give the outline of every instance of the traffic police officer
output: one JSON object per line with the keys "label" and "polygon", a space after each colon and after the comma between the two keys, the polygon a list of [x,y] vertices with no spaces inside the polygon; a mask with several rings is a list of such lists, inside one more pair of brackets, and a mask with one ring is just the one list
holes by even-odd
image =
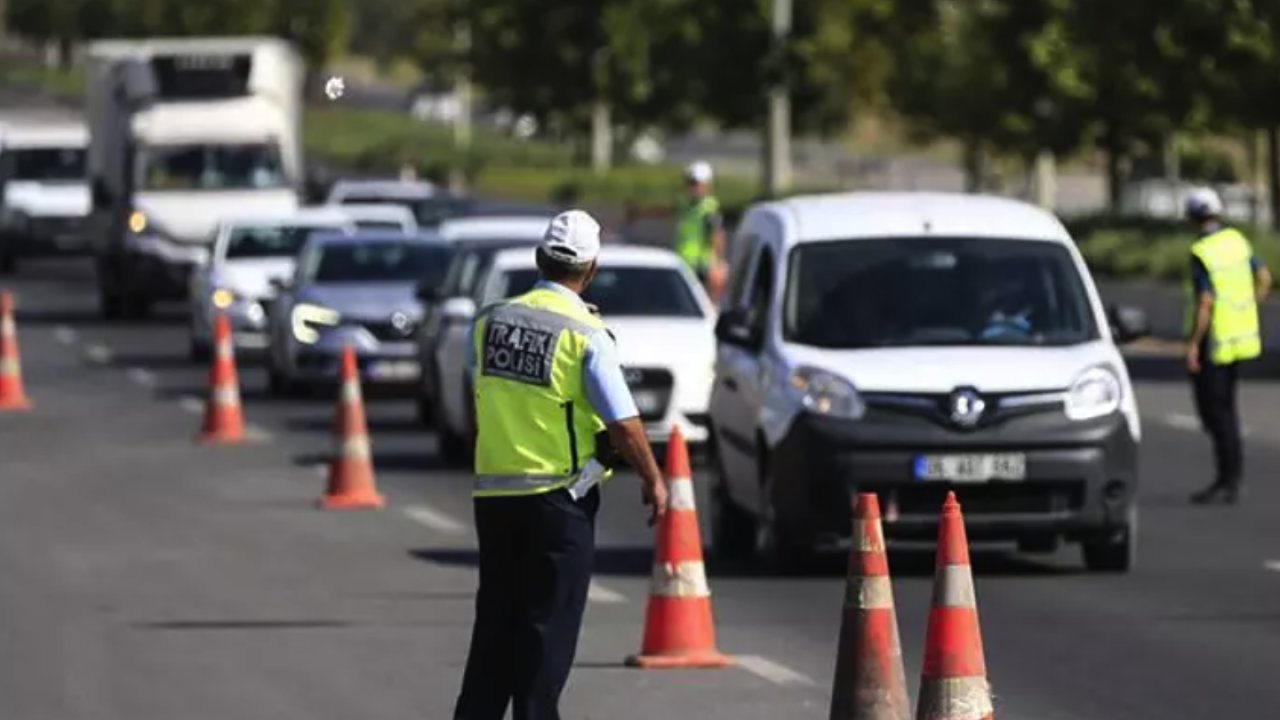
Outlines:
{"label": "traffic police officer", "polygon": [[572,209],[553,218],[535,255],[542,280],[529,293],[484,308],[475,320],[469,363],[473,374],[476,429],[474,506],[479,548],[479,585],[471,646],[454,720],[502,720],[510,703],[515,720],[559,720],[558,701],[572,664],[588,590],[594,547],[594,520],[599,504],[599,489],[591,483],[609,476],[601,469],[612,449],[640,473],[643,501],[652,507],[651,524],[666,510],[667,491],[623,375],[611,335],[579,296],[595,276],[601,226],[585,212]]}
{"label": "traffic police officer", "polygon": [[688,193],[680,207],[676,227],[676,251],[709,291],[712,272],[717,269],[724,256],[725,243],[723,221],[718,200],[710,194],[710,186],[713,176],[712,168],[707,162],[697,161],[687,167],[684,175]]}
{"label": "traffic police officer", "polygon": [[1238,230],[1222,225],[1222,203],[1217,193],[1207,187],[1193,191],[1186,201],[1186,216],[1195,225],[1200,237],[1191,246],[1191,285],[1187,316],[1188,340],[1185,365],[1191,376],[1195,404],[1204,429],[1211,436],[1216,464],[1215,482],[1191,496],[1194,503],[1235,502],[1239,499],[1243,469],[1243,452],[1237,404],[1238,364],[1260,357],[1262,350],[1257,302],[1267,296],[1273,278],[1255,255],[1249,242]]}

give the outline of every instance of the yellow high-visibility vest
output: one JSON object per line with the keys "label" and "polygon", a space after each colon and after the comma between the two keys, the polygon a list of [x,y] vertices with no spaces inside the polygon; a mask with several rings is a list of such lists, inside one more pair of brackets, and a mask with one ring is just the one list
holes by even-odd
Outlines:
{"label": "yellow high-visibility vest", "polygon": [[[1191,251],[1203,264],[1208,272],[1213,289],[1214,301],[1210,332],[1208,336],[1209,350],[1208,362],[1219,365],[1257,358],[1262,354],[1262,346],[1254,276],[1251,263],[1252,249],[1245,237],[1235,229],[1227,228],[1202,238],[1192,245]],[[1191,287],[1187,318],[1188,334],[1193,328],[1198,299]]]}
{"label": "yellow high-visibility vest", "polygon": [[584,357],[594,334],[605,331],[603,323],[582,306],[553,290],[540,288],[513,299],[490,306],[479,314],[472,339],[476,354],[474,389],[477,433],[475,456],[476,483],[473,496],[535,495],[565,487],[575,481],[584,464],[596,455],[596,433],[606,427],[587,399],[583,378]]}

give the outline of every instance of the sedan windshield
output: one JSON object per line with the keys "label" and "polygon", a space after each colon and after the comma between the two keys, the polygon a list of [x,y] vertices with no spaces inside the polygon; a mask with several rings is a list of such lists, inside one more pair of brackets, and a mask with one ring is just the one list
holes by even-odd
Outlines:
{"label": "sedan windshield", "polygon": [[445,270],[452,251],[449,246],[409,242],[366,241],[358,243],[336,243],[326,245],[320,249],[319,256],[310,275],[313,281],[320,283],[416,282],[424,281],[438,283]]}
{"label": "sedan windshield", "polygon": [[938,345],[1071,345],[1098,338],[1084,287],[1068,249],[1054,243],[989,238],[899,238],[812,243],[792,251],[784,304],[783,335],[788,341],[817,347],[841,349]]}
{"label": "sedan windshield", "polygon": [[256,144],[214,145],[161,145],[147,147],[140,152],[141,188],[148,190],[220,190],[285,188],[287,184],[278,149],[275,144]]}
{"label": "sedan windshield", "polygon": [[7,174],[10,179],[24,181],[42,181],[83,182],[86,178],[86,151],[82,148],[31,148],[29,149],[12,149],[5,151]]}
{"label": "sedan windshield", "polygon": [[332,232],[334,228],[321,226],[263,226],[259,227],[243,226],[234,228],[229,235],[225,256],[228,259],[276,258],[295,256],[309,237],[318,232]]}
{"label": "sedan windshield", "polygon": [[343,197],[340,204],[381,205],[389,205],[403,207],[411,212],[420,226],[430,228],[438,227],[442,222],[463,213],[469,206],[469,202],[465,199],[453,197],[445,194],[440,194],[425,198],[412,198],[381,196],[365,196],[355,193]]}
{"label": "sedan windshield", "polygon": [[[703,317],[703,312],[683,275],[671,268],[642,267],[624,267],[601,268],[582,296],[584,301],[598,306],[601,315],[614,317],[629,316],[697,318]],[[498,293],[508,298],[531,290],[539,278],[538,271],[533,269],[512,270],[505,274],[505,286]]]}

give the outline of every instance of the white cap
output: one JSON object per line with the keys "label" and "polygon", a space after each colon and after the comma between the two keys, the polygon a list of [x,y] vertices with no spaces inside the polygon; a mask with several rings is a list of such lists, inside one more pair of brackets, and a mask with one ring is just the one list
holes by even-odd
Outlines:
{"label": "white cap", "polygon": [[546,254],[556,259],[575,264],[584,264],[595,260],[599,254],[601,243],[601,225],[587,213],[581,210],[570,210],[559,214],[551,220],[544,234],[541,247]]}
{"label": "white cap", "polygon": [[1216,191],[1208,187],[1201,187],[1193,190],[1189,193],[1185,201],[1185,210],[1187,215],[1194,217],[1220,216],[1223,211],[1223,205],[1220,197]]}
{"label": "white cap", "polygon": [[685,171],[685,177],[690,180],[700,183],[709,183],[713,178],[713,170],[710,164],[704,161],[695,161],[688,166]]}

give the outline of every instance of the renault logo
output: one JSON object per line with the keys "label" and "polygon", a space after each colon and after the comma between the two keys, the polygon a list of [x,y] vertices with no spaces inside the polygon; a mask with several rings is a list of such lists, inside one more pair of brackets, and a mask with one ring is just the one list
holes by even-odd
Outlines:
{"label": "renault logo", "polygon": [[961,388],[953,392],[950,397],[949,404],[950,411],[949,416],[952,422],[961,427],[973,427],[981,417],[985,409],[985,402],[975,390],[968,388]]}
{"label": "renault logo", "polygon": [[398,331],[402,333],[406,332],[410,324],[410,319],[405,313],[397,311],[391,315],[390,321],[393,327]]}

